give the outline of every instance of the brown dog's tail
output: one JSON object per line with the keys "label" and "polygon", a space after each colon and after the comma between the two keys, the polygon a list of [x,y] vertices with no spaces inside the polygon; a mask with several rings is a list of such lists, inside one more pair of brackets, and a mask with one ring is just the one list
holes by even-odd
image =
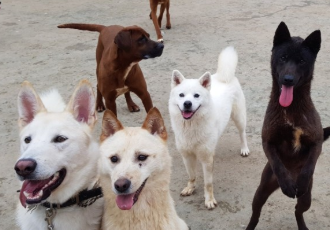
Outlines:
{"label": "brown dog's tail", "polygon": [[101,32],[106,26],[94,24],[86,24],[74,23],[70,23],[68,24],[63,24],[58,26],[58,28],[68,28],[82,30],[92,31],[97,32]]}
{"label": "brown dog's tail", "polygon": [[326,127],[328,128],[323,128],[323,133],[324,141],[325,141],[329,138],[330,134],[330,127]]}

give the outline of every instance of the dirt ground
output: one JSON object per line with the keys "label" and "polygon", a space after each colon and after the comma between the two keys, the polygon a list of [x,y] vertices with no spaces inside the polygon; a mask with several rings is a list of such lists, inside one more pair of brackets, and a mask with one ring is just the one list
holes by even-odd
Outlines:
{"label": "dirt ground", "polygon": [[[329,102],[330,42],[330,27],[329,20],[330,4],[328,0],[297,1],[277,0],[270,5],[269,1],[257,0],[242,1],[238,0],[172,0],[171,5],[172,30],[164,30],[165,48],[162,57],[140,62],[154,105],[159,108],[165,120],[169,134],[168,144],[173,160],[173,168],[171,190],[178,213],[193,230],[226,229],[244,229],[248,222],[251,214],[251,202],[260,178],[266,159],[261,146],[261,127],[271,88],[270,66],[269,62],[273,36],[278,24],[282,21],[286,22],[292,35],[305,37],[315,30],[320,29],[322,33],[322,46],[316,62],[312,93],[314,102],[321,116],[323,125],[330,126]],[[29,80],[39,92],[50,87],[57,87],[67,101],[79,79],[88,78],[96,87],[95,66],[95,51],[98,33],[56,28],[58,24],[73,22],[102,24],[139,25],[151,34],[152,38],[156,39],[154,28],[149,16],[149,1],[106,0],[69,0],[17,0],[7,1],[3,0],[0,11],[0,111],[1,115],[0,124],[0,230],[15,230],[15,208],[18,198],[19,184],[13,168],[19,152],[17,121],[17,96],[22,80]],[[239,136],[232,122],[228,126],[218,145],[215,161],[214,180],[215,196],[219,204],[216,209],[209,211],[204,207],[203,186],[201,167],[198,168],[198,187],[194,195],[187,197],[179,197],[180,191],[186,184],[188,178],[180,155],[174,146],[174,137],[170,127],[168,109],[171,71],[178,68],[185,76],[197,78],[207,71],[216,72],[218,52],[229,44],[235,46],[239,55],[237,74],[245,94],[247,103],[247,130],[248,142],[251,153],[246,159],[239,156]],[[329,181],[330,167],[330,142],[324,144],[323,153],[320,157],[315,171],[312,207],[305,213],[305,219],[310,229],[330,229],[330,185]],[[297,229],[294,213],[295,200],[289,199],[278,190],[272,195],[263,208],[261,219],[257,229],[262,230],[278,229],[289,230]],[[119,118],[125,126],[141,126],[146,114],[144,110],[132,114],[128,112],[123,96],[117,100]],[[95,132],[96,139],[100,133],[101,113]],[[141,101],[135,97],[135,102],[142,107]]]}

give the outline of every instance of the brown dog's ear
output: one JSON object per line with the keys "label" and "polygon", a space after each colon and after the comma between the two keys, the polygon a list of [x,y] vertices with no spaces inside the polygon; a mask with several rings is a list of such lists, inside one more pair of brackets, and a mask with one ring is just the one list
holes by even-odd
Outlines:
{"label": "brown dog's ear", "polygon": [[91,127],[92,129],[97,119],[97,118],[95,110],[95,98],[93,90],[91,85],[88,80],[85,79],[80,81],[78,85],[74,91],[68,104],[66,110],[72,113],[75,119],[79,122],[85,123]]}
{"label": "brown dog's ear", "polygon": [[178,70],[173,70],[172,74],[172,78],[171,87],[173,88],[181,83],[185,78]]}
{"label": "brown dog's ear", "polygon": [[124,50],[126,52],[130,51],[130,50],[132,46],[131,30],[125,29],[123,29],[117,34],[114,40],[114,42],[117,46],[120,49]]}
{"label": "brown dog's ear", "polygon": [[22,83],[22,87],[18,95],[18,111],[19,117],[18,124],[20,128],[21,129],[31,122],[33,120],[37,113],[41,112],[46,110],[40,98],[36,92],[35,91],[33,87],[27,80]]}
{"label": "brown dog's ear", "polygon": [[156,107],[152,107],[154,108],[150,109],[144,122],[142,126],[143,129],[145,129],[153,135],[157,134],[158,135],[164,140],[166,141],[167,139],[167,133],[165,125],[162,117],[159,111]]}
{"label": "brown dog's ear", "polygon": [[107,138],[113,135],[118,131],[123,129],[123,126],[112,111],[107,109],[108,110],[105,110],[102,123],[102,133],[100,137],[100,141],[102,142]]}

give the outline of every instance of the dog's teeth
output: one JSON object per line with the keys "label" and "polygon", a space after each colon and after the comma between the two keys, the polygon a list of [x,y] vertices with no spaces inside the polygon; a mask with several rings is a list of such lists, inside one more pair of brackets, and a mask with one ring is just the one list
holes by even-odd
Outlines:
{"label": "dog's teeth", "polygon": [[32,197],[31,196],[32,194],[25,191],[23,193],[26,198]]}
{"label": "dog's teeth", "polygon": [[43,190],[40,190],[37,195],[38,197],[42,197],[43,193]]}

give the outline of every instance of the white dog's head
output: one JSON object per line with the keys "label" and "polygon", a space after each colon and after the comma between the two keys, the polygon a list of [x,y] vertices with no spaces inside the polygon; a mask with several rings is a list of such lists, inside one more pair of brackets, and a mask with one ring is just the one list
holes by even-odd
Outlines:
{"label": "white dog's head", "polygon": [[[97,163],[97,144],[91,140],[91,131],[96,121],[95,106],[95,100],[92,88],[90,84],[87,80],[82,80],[74,92],[70,101],[66,107],[57,91],[42,101],[29,82],[24,82],[18,96],[18,103],[20,135],[20,145],[21,155],[15,165],[15,169],[19,179],[23,182],[20,194],[20,201],[23,206],[40,203],[46,200],[53,203],[61,203],[65,201],[85,187],[87,182],[90,183],[91,175],[87,171]],[[56,109],[54,104],[59,104]],[[94,162],[93,166],[88,162]]]}
{"label": "white dog's head", "polygon": [[186,120],[193,118],[194,114],[198,112],[201,116],[204,111],[203,107],[207,107],[209,105],[210,101],[211,76],[211,75],[208,71],[198,79],[186,79],[178,70],[174,70],[172,76],[172,80],[171,85],[172,89],[170,95],[169,106],[171,114],[176,114],[180,112],[183,118]]}
{"label": "white dog's head", "polygon": [[116,202],[118,207],[123,210],[130,210],[137,200],[148,199],[149,195],[154,196],[158,194],[151,194],[147,195],[151,190],[155,191],[155,188],[163,188],[169,184],[171,162],[166,143],[167,134],[162,117],[157,108],[153,108],[149,112],[142,127],[123,127],[114,114],[110,110],[106,110],[103,119],[101,141],[102,142],[100,148],[103,167],[103,173],[110,179],[111,187],[116,196]]}

